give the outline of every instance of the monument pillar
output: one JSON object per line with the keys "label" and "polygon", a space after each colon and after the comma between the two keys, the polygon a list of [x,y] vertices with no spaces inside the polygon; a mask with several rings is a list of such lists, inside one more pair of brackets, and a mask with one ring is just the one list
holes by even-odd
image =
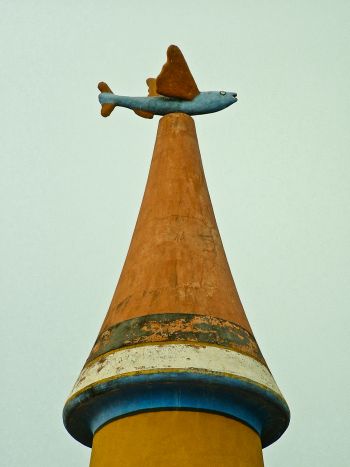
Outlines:
{"label": "monument pillar", "polygon": [[150,171],[139,215],[123,269],[110,306],[94,346],[65,406],[64,419],[68,431],[82,443],[92,447],[91,467],[144,466],[222,466],[259,467],[263,465],[262,448],[277,440],[289,424],[289,409],[268,368],[254,337],[235,286],[218,230],[206,183],[193,119],[184,113],[170,113],[160,119]]}

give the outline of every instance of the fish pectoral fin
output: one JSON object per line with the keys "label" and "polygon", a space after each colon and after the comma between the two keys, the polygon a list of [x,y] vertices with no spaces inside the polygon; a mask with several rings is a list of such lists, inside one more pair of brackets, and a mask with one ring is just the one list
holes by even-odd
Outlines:
{"label": "fish pectoral fin", "polygon": [[143,118],[150,119],[152,119],[154,115],[153,113],[147,111],[135,109],[132,110],[139,116]]}
{"label": "fish pectoral fin", "polygon": [[156,80],[156,88],[157,92],[164,96],[190,100],[194,99],[200,92],[191,73],[184,57],[180,49],[174,45],[170,45],[167,50],[167,60]]}
{"label": "fish pectoral fin", "polygon": [[[116,104],[104,103],[102,104],[101,105],[101,115],[104,117],[108,117],[112,112],[116,106]],[[99,89],[101,93],[109,93],[113,94],[112,90],[109,87],[106,83],[102,82],[101,81],[98,85],[98,89]]]}
{"label": "fish pectoral fin", "polygon": [[161,95],[159,93],[158,95],[157,89],[156,78],[148,78],[146,81],[146,82],[148,86],[148,96],[152,97],[159,96]]}

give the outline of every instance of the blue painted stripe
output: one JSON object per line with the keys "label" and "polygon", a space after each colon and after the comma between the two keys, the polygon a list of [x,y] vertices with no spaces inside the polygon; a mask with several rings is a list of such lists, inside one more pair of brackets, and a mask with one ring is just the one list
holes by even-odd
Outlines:
{"label": "blue painted stripe", "polygon": [[260,435],[263,447],[272,443],[280,437],[288,426],[290,416],[288,407],[283,399],[273,392],[251,382],[219,375],[207,375],[196,373],[168,373],[145,374],[129,376],[108,381],[89,388],[75,397],[67,401],[63,414],[65,426],[72,436],[85,445],[91,446],[94,433],[108,422],[117,418],[141,412],[172,409],[179,410],[195,410],[217,413],[237,419],[248,425]]}

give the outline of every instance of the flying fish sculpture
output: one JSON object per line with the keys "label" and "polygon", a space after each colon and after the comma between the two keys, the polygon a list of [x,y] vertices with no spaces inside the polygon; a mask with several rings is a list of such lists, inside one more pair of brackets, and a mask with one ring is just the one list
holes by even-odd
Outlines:
{"label": "flying fish sculpture", "polygon": [[160,73],[157,78],[148,78],[146,81],[148,88],[148,97],[138,97],[122,96],[114,94],[107,84],[103,82],[98,83],[98,89],[102,92],[99,95],[99,101],[101,104],[101,115],[105,117],[109,116],[115,107],[119,106],[131,109],[141,117],[151,119],[155,115],[165,115],[171,113],[179,112],[191,115],[197,115],[211,113],[219,111],[237,102],[237,92],[218,91],[200,92],[186,62],[182,53],[178,47],[174,45],[170,45],[167,50],[167,60]]}

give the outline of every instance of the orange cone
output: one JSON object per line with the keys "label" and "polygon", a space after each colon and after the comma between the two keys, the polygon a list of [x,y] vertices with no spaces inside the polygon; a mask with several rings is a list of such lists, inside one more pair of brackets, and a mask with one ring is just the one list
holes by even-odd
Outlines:
{"label": "orange cone", "polygon": [[[195,429],[201,441],[188,441],[195,456],[212,456],[213,464],[206,464],[203,457],[198,465],[231,465],[232,448],[224,458],[218,438],[235,446],[244,466],[262,466],[261,447],[272,443],[284,432],[289,422],[289,409],[265,362],[253,335],[234,283],[219,234],[204,175],[193,118],[181,113],[161,117],[148,180],[138,219],[124,266],[109,309],[93,349],[65,406],[64,419],[68,431],[81,442],[90,446],[94,443],[92,466],[145,465],[196,465],[192,457],[181,454],[184,441],[179,434],[179,430],[192,438]],[[130,454],[132,443],[136,442],[131,433],[149,433],[150,422],[155,431],[142,450]],[[129,455],[128,465],[102,461],[115,448],[123,459]],[[168,437],[175,440],[178,453],[164,457],[169,451]],[[218,437],[210,436],[210,426],[217,426]],[[147,457],[155,463],[147,464]]]}

